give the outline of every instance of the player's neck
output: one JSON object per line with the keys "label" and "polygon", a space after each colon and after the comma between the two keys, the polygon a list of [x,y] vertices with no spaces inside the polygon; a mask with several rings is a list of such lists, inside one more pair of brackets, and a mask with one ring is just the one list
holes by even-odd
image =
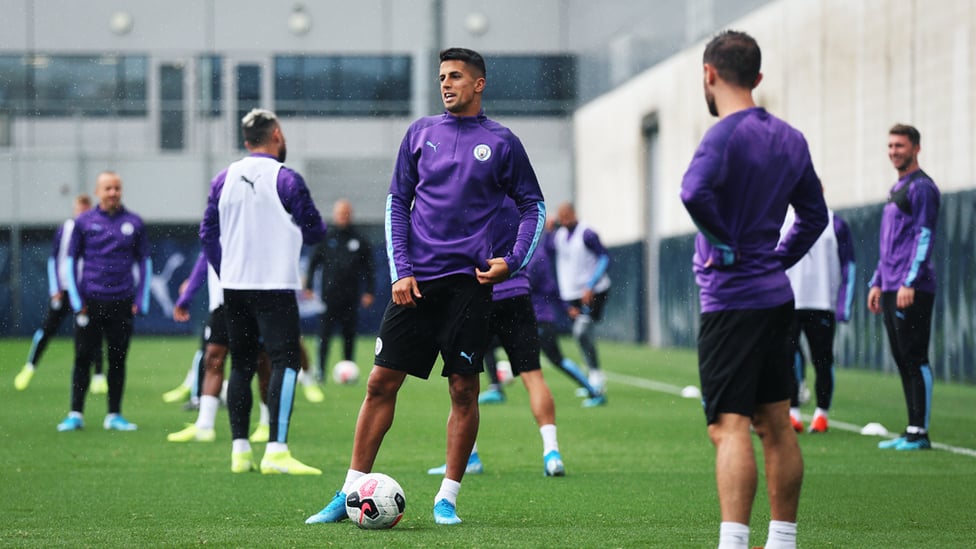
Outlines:
{"label": "player's neck", "polygon": [[720,96],[716,96],[716,105],[720,119],[741,111],[757,107],[750,91],[734,91]]}

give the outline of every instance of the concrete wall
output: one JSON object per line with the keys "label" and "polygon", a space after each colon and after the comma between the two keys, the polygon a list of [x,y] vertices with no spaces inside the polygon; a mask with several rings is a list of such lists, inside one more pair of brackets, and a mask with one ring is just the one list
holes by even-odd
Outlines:
{"label": "concrete wall", "polygon": [[[763,80],[755,93],[756,101],[801,130],[808,139],[816,168],[824,183],[828,205],[838,209],[883,201],[896,176],[886,156],[887,130],[895,122],[911,123],[922,133],[921,164],[945,192],[976,187],[974,125],[976,121],[976,78],[972,65],[976,43],[976,3],[969,0],[926,2],[919,0],[779,0],[728,26],[754,35],[763,49]],[[609,245],[645,240],[651,232],[662,238],[695,230],[678,197],[681,178],[702,135],[712,123],[702,98],[701,79],[703,42],[677,54],[615,90],[579,108],[574,118],[576,194],[580,216],[598,229]],[[656,115],[658,131],[655,161],[649,166],[642,121],[649,115]]]}

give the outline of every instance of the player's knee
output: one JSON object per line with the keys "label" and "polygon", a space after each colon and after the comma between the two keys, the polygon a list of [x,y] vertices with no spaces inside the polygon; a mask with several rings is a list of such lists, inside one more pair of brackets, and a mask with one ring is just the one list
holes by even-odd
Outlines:
{"label": "player's knee", "polygon": [[403,380],[400,377],[388,375],[385,368],[374,367],[367,381],[366,393],[367,399],[374,400],[378,400],[395,399]]}
{"label": "player's knee", "polygon": [[450,382],[450,395],[452,404],[455,408],[476,406],[479,390],[479,381],[477,376],[468,376],[452,375]]}

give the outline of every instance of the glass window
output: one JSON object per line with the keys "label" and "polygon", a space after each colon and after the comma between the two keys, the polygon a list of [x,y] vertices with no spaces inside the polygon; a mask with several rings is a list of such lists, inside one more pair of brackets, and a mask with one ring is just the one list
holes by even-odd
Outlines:
{"label": "glass window", "polygon": [[197,63],[198,71],[199,93],[198,102],[201,116],[210,117],[219,117],[222,111],[222,58],[218,56],[204,56],[199,58]]}
{"label": "glass window", "polygon": [[33,114],[53,116],[80,114],[91,115],[146,115],[146,58],[137,56],[62,56],[37,54],[32,56],[20,55],[0,55],[0,108],[18,114]]}
{"label": "glass window", "polygon": [[486,112],[489,116],[508,115],[539,116],[562,116],[570,114],[575,107],[577,94],[576,57],[569,55],[490,55],[486,55],[487,84],[483,97]]}
{"label": "glass window", "polygon": [[25,56],[0,55],[0,111],[12,113],[21,113],[26,111],[28,94],[27,69]]}
{"label": "glass window", "polygon": [[184,95],[183,91],[184,75],[183,65],[175,64],[160,65],[160,78],[159,82],[160,98],[160,148],[164,150],[180,150],[184,149],[185,133],[184,108]]}
{"label": "glass window", "polygon": [[407,55],[369,56],[275,56],[275,111],[282,116],[404,116],[410,113],[412,59]]}
{"label": "glass window", "polygon": [[27,58],[27,77],[33,83],[33,94],[29,94],[27,100],[33,104],[27,108],[34,114],[45,116],[69,116],[79,114],[90,116],[144,116],[146,112],[146,71],[147,61],[145,57],[104,55],[100,56],[60,56],[39,54]]}
{"label": "glass window", "polygon": [[236,69],[237,105],[237,116],[233,127],[238,145],[238,149],[242,150],[246,149],[240,127],[240,121],[251,109],[262,107],[261,100],[261,66],[253,64],[239,64]]}

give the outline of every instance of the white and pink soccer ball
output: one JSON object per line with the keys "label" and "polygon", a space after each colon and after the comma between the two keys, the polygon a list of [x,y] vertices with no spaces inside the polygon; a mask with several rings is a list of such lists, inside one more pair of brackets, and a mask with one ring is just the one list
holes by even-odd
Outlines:
{"label": "white and pink soccer ball", "polygon": [[398,482],[388,475],[381,473],[369,473],[359,478],[352,486],[346,497],[346,509],[349,519],[359,527],[365,529],[386,529],[394,527],[402,518],[405,508],[405,494]]}
{"label": "white and pink soccer ball", "polygon": [[350,385],[357,383],[359,379],[360,371],[358,366],[355,362],[347,360],[342,360],[335,364],[332,370],[332,378],[337,384]]}

